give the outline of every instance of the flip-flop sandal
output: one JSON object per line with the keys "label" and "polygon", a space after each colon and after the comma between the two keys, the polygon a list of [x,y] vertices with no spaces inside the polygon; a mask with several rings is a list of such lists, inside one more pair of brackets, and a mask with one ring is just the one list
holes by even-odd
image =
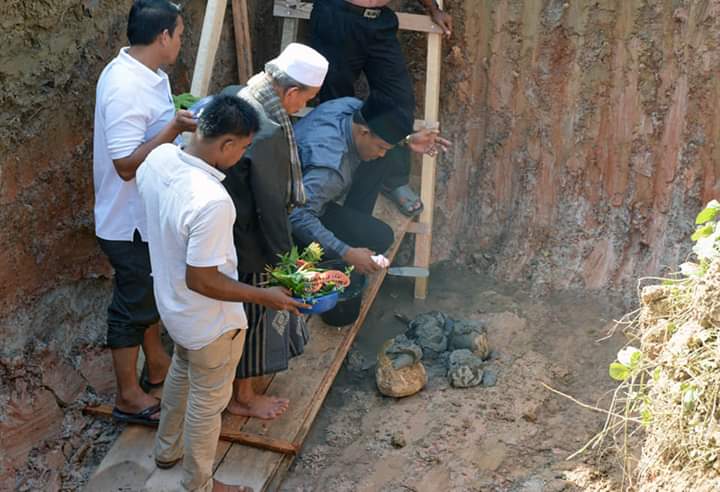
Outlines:
{"label": "flip-flop sandal", "polygon": [[156,427],[159,423],[159,419],[150,418],[155,414],[159,412],[161,408],[161,404],[159,401],[157,404],[150,406],[139,412],[135,413],[124,412],[116,407],[113,408],[112,413],[112,417],[118,422]]}
{"label": "flip-flop sandal", "polygon": [[139,384],[142,389],[148,394],[151,390],[163,387],[165,379],[157,383],[151,383],[148,378],[147,366],[143,366],[143,369],[141,373]]}
{"label": "flip-flop sandal", "polygon": [[[391,190],[383,189],[382,193],[398,206],[398,209],[405,215],[409,217],[416,217],[423,211],[424,206],[420,201],[419,197],[408,185],[404,185]],[[420,206],[416,209],[412,209],[412,205],[416,204],[420,202]]]}

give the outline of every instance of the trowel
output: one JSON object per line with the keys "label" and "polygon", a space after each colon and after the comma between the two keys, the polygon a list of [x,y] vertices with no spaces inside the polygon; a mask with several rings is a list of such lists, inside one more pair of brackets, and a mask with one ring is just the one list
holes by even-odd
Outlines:
{"label": "trowel", "polygon": [[387,269],[387,274],[395,276],[406,277],[429,277],[429,271],[427,268],[417,267],[391,267]]}

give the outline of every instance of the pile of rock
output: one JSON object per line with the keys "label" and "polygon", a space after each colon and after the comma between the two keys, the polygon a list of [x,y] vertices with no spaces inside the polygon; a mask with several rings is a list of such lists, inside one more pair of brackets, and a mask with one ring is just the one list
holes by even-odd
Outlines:
{"label": "pile of rock", "polygon": [[412,395],[421,390],[427,382],[427,373],[422,362],[423,357],[430,361],[444,364],[447,370],[446,374],[451,385],[458,388],[466,388],[480,385],[493,386],[495,382],[495,372],[484,370],[485,362],[490,356],[490,351],[485,323],[480,320],[453,320],[443,313],[435,311],[419,315],[408,323],[408,329],[405,333],[385,342],[379,351],[376,370],[376,381],[379,391],[386,396],[401,397]]}

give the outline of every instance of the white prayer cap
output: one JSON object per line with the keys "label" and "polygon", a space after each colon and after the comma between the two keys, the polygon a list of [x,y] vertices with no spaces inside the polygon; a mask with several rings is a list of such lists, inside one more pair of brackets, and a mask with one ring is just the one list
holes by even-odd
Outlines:
{"label": "white prayer cap", "polygon": [[311,47],[298,43],[290,43],[278,57],[271,61],[276,67],[301,84],[312,87],[321,87],[327,73],[329,64],[326,58]]}

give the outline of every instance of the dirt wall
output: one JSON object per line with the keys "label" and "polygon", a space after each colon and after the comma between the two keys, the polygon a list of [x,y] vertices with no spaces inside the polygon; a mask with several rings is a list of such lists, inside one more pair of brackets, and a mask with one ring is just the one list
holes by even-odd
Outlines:
{"label": "dirt wall", "polygon": [[[444,48],[441,127],[457,142],[454,150],[439,163],[434,253],[436,260],[457,256],[508,280],[530,280],[538,287],[612,288],[631,293],[638,276],[659,274],[675,268],[688,253],[693,219],[703,202],[718,195],[720,112],[716,104],[720,89],[717,74],[720,67],[718,1],[660,0],[574,1],[460,0],[445,2],[457,21],[454,37]],[[419,59],[420,44],[411,41],[412,59]]]}
{"label": "dirt wall", "polygon": [[[8,353],[21,347],[34,336],[41,336],[48,330],[43,326],[22,325],[15,315],[38,302],[62,286],[86,279],[107,278],[110,271],[95,242],[92,212],[92,126],[95,84],[102,68],[126,42],[125,32],[130,0],[115,2],[96,0],[50,2],[9,0],[0,4],[0,42],[4,48],[0,61],[0,178],[0,315],[0,353]],[[205,2],[194,0],[183,2],[187,27],[180,59],[170,72],[174,92],[188,91],[201,29]],[[228,7],[221,45],[216,60],[213,89],[232,82],[237,72],[230,8]],[[258,41],[254,52],[256,60],[263,60],[277,49],[276,43],[266,41],[267,33],[274,34],[276,22],[255,22],[257,18],[269,14],[266,2],[250,2],[250,14]]]}
{"label": "dirt wall", "polygon": [[[114,382],[109,353],[103,348],[105,336],[105,313],[110,291],[110,270],[95,242],[92,212],[92,136],[95,84],[102,69],[126,43],[125,29],[131,1],[87,0],[6,0],[0,3],[0,88],[0,300],[0,490],[76,490],[113,439],[116,426],[83,417],[79,411],[86,402],[112,399]],[[184,1],[186,29],[181,57],[169,71],[174,92],[184,92],[189,88],[206,2],[190,0]],[[212,89],[234,82],[237,71],[229,1]],[[274,20],[256,21],[268,14],[269,2],[251,1],[249,10],[257,40],[254,58],[262,62],[280,43],[262,37],[277,31]]]}

